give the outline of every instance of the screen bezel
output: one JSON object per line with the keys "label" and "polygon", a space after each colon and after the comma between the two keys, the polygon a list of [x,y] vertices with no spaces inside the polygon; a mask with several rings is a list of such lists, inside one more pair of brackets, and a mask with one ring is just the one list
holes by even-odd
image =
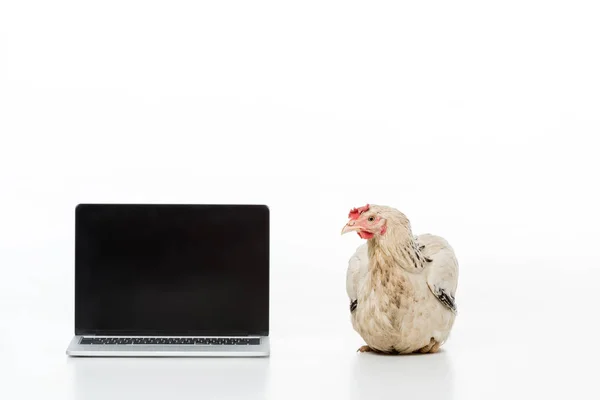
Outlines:
{"label": "screen bezel", "polygon": [[[178,204],[120,203],[80,203],[75,208],[75,235],[74,258],[75,269],[74,276],[74,305],[75,335],[95,335],[100,336],[104,335],[127,336],[235,336],[269,336],[270,314],[270,210],[268,206],[263,204]],[[191,330],[177,333],[152,330],[137,331],[124,329],[106,330],[100,330],[86,329],[79,326],[78,321],[78,303],[77,272],[76,257],[78,237],[77,226],[77,215],[83,208],[90,207],[104,207],[102,206],[113,207],[178,207],[203,208],[226,207],[236,207],[252,209],[260,208],[265,211],[267,229],[263,232],[256,232],[263,235],[266,243],[269,256],[267,260],[267,286],[268,290],[267,297],[267,306],[261,317],[266,318],[266,329],[259,331],[222,332],[210,330]]]}

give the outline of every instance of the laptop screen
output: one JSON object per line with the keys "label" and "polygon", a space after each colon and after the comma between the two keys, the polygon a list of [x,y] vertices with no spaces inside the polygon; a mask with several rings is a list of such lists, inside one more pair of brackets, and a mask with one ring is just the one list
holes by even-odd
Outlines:
{"label": "laptop screen", "polygon": [[173,336],[182,335],[268,335],[269,323],[269,212],[266,206],[194,205],[102,205],[86,204],[76,207],[75,330],[78,335],[87,334],[168,335]]}

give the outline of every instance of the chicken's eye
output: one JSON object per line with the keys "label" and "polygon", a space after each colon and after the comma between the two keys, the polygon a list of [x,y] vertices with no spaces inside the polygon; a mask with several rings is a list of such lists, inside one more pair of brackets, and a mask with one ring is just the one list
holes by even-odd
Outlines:
{"label": "chicken's eye", "polygon": [[369,222],[373,222],[375,219],[375,217],[373,216],[369,217],[368,220]]}

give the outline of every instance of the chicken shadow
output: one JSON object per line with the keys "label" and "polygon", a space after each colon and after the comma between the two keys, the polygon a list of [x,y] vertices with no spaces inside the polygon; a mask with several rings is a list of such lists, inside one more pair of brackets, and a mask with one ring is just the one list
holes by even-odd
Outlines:
{"label": "chicken shadow", "polygon": [[353,367],[351,389],[352,399],[368,399],[387,398],[391,395],[403,398],[429,398],[440,400],[454,398],[454,378],[450,355],[443,350],[436,354],[394,355],[382,355],[370,353],[357,354]]}

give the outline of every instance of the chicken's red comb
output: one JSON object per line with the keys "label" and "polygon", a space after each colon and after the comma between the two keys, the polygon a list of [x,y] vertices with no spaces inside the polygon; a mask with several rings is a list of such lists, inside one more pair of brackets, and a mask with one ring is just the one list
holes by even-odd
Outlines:
{"label": "chicken's red comb", "polygon": [[353,220],[354,220],[358,219],[361,214],[369,210],[370,206],[371,205],[367,204],[365,206],[357,208],[352,209],[350,212],[348,217]]}

